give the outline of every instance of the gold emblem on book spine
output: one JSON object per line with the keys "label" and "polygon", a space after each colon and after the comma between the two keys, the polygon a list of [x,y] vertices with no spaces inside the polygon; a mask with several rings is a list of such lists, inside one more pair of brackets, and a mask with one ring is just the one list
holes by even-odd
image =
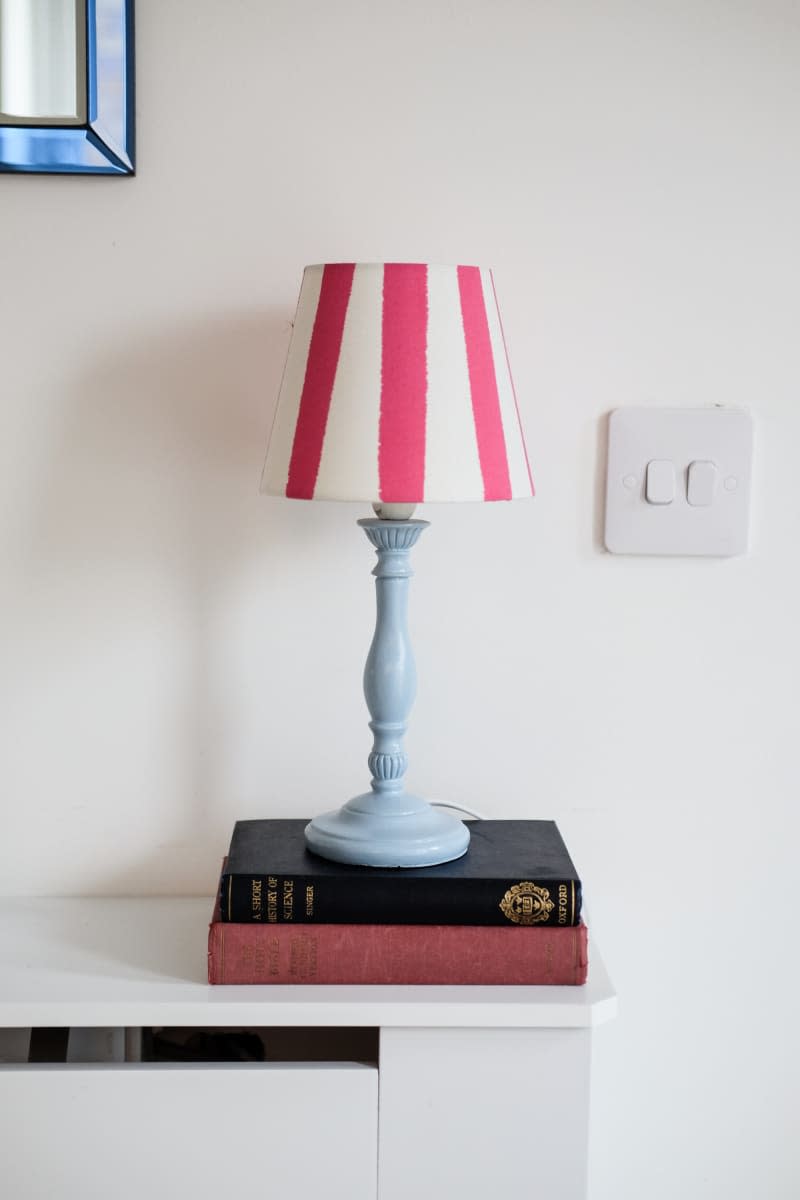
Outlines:
{"label": "gold emblem on book spine", "polygon": [[532,925],[546,921],[555,906],[547,889],[529,881],[523,881],[509,888],[499,906],[507,919],[514,923],[522,925]]}

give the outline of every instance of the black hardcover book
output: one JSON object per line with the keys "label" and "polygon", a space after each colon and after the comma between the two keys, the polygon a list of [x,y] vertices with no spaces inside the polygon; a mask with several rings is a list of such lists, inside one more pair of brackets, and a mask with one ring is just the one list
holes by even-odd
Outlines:
{"label": "black hardcover book", "polygon": [[420,868],[378,868],[340,864],[318,857],[306,848],[304,837],[305,819],[261,819],[236,822],[220,886],[220,920],[238,923],[282,923],[518,925],[578,925],[581,911],[581,884],[555,822],[546,820],[485,820],[470,822],[471,842],[466,855],[449,863]]}

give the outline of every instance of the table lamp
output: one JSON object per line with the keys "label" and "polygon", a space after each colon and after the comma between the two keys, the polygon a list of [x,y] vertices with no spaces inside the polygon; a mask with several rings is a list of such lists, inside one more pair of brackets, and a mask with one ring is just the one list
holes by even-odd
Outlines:
{"label": "table lamp", "polygon": [[317,817],[305,827],[306,844],[311,851],[333,861],[381,867],[422,867],[457,859],[468,850],[469,829],[454,813],[406,792],[404,738],[416,687],[416,673],[406,622],[410,551],[429,522],[411,519],[416,503],[435,501],[499,501],[534,494],[490,271],[472,266],[337,263],[305,267],[260,490],[293,499],[359,501],[371,504],[375,515],[358,522],[376,550],[377,622],[364,673],[364,689],[374,741],[368,760],[372,789]]}

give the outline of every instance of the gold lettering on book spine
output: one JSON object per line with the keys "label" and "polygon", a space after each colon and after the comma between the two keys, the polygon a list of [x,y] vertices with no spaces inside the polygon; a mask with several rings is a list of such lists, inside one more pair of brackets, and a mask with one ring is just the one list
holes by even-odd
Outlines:
{"label": "gold lettering on book spine", "polygon": [[294,918],[294,879],[283,879],[282,917],[284,922],[291,922]]}
{"label": "gold lettering on book spine", "polygon": [[279,959],[280,945],[277,937],[273,937],[268,940],[267,949],[268,970],[269,976],[276,977],[279,973]]}
{"label": "gold lettering on book spine", "polygon": [[547,889],[537,885],[531,881],[522,881],[510,888],[505,894],[499,906],[508,920],[516,924],[530,925],[546,922],[555,906]]}
{"label": "gold lettering on book spine", "polygon": [[251,879],[251,916],[253,921],[261,921],[262,917],[262,883],[261,879]]}
{"label": "gold lettering on book spine", "polygon": [[273,876],[268,876],[267,881],[268,886],[267,897],[267,921],[275,924],[278,920],[278,878]]}
{"label": "gold lettering on book spine", "polygon": [[289,963],[289,975],[294,980],[306,980],[316,978],[318,967],[318,938],[314,935],[304,933],[296,937],[292,937],[290,942]]}
{"label": "gold lettering on book spine", "polygon": [[558,885],[558,925],[564,925],[568,924],[568,890],[566,882]]}

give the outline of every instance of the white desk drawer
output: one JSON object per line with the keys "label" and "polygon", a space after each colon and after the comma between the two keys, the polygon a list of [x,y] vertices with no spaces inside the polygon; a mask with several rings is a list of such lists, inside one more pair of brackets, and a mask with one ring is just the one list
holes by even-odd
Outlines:
{"label": "white desk drawer", "polygon": [[14,1200],[109,1200],[179,1200],[218,1200],[222,1196],[267,1194],[304,1200],[323,1195],[329,1200],[376,1200],[378,1069],[352,1064],[303,1064],[223,1064],[29,1065],[0,1067],[0,1155],[3,1194]]}

